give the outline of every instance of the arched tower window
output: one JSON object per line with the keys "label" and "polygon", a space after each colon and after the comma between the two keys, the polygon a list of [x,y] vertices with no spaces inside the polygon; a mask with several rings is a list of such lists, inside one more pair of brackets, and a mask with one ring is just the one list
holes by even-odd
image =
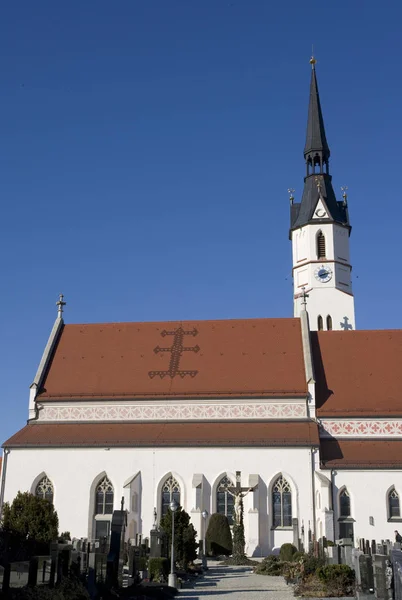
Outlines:
{"label": "arched tower window", "polygon": [[327,329],[328,331],[332,330],[332,318],[329,314],[326,319],[327,325]]}
{"label": "arched tower window", "polygon": [[318,329],[319,331],[323,330],[323,319],[321,315],[319,315],[317,319],[317,323]]}
{"label": "arched tower window", "polygon": [[317,235],[317,259],[326,258],[326,250],[325,237],[321,230],[319,231]]}
{"label": "arched tower window", "polygon": [[388,494],[388,505],[389,519],[396,518],[400,518],[400,503],[399,496],[395,489],[393,487]]}
{"label": "arched tower window", "polygon": [[45,475],[38,483],[35,489],[35,495],[40,498],[44,499],[52,503],[53,503],[54,492],[53,485],[49,478]]}
{"label": "arched tower window", "polygon": [[272,489],[273,527],[292,527],[292,508],[291,487],[287,480],[281,475],[275,481]]}
{"label": "arched tower window", "polygon": [[165,481],[162,487],[161,496],[161,515],[164,516],[168,511],[170,502],[174,500],[180,505],[180,486],[176,479],[171,474]]}
{"label": "arched tower window", "polygon": [[95,505],[95,515],[110,515],[113,513],[114,495],[114,490],[110,480],[105,476],[98,485],[96,490]]}
{"label": "arched tower window", "polygon": [[233,523],[234,507],[234,497],[227,490],[227,488],[233,486],[233,482],[225,475],[220,481],[217,487],[217,497],[216,499],[217,513],[224,514],[228,519],[230,525],[234,524]]}

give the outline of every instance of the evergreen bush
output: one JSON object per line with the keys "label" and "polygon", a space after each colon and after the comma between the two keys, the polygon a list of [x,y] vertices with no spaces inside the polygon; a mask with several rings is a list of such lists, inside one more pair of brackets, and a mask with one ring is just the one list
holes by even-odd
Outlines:
{"label": "evergreen bush", "polygon": [[[195,560],[197,553],[198,544],[196,540],[197,533],[194,527],[190,521],[190,515],[180,507],[175,511],[174,522],[174,534],[175,560],[183,569],[187,569],[188,564]],[[169,552],[171,547],[172,525],[172,513],[169,508],[168,511],[161,521],[160,526],[167,535],[169,539]]]}
{"label": "evergreen bush", "polygon": [[228,520],[226,516],[222,514],[216,513],[211,515],[206,534],[206,544],[207,554],[214,556],[217,556],[221,555],[228,556],[232,554],[232,537]]}
{"label": "evergreen bush", "polygon": [[148,568],[149,576],[152,581],[161,582],[166,581],[169,571],[169,561],[165,558],[154,557],[149,559],[148,564]]}
{"label": "evergreen bush", "polygon": [[293,560],[292,559],[293,555],[297,552],[297,548],[292,544],[290,543],[286,543],[281,546],[279,557],[280,555],[280,560],[288,562]]}

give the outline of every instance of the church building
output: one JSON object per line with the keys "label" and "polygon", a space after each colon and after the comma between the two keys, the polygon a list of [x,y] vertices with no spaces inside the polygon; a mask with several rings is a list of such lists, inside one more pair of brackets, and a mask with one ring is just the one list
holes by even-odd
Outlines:
{"label": "church building", "polygon": [[64,299],[60,297],[57,317],[30,390],[28,423],[3,444],[0,492],[0,512],[4,501],[11,502],[19,490],[29,491],[53,502],[59,516],[60,529],[93,540],[109,534],[112,511],[119,508],[123,496],[127,513],[127,538],[146,537],[159,521],[173,498],[188,512],[201,540],[209,521],[202,514],[220,512],[233,521],[234,501],[227,488],[236,484],[253,489],[244,498],[245,549],[250,556],[264,556],[276,551],[284,543],[301,539],[307,548],[309,537],[337,540],[342,538],[391,539],[402,520],[400,503],[402,488],[402,330],[356,331],[349,245],[351,231],[346,190],[338,201],[332,183],[330,156],[318,90],[314,58],[312,65],[306,141],[304,152],[306,171],[302,200],[296,203],[291,190],[290,237],[293,251],[294,317],[200,321],[81,324],[64,323]]}

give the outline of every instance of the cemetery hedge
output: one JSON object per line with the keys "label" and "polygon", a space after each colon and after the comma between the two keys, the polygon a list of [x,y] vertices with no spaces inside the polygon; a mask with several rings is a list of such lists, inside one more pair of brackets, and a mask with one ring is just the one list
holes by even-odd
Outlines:
{"label": "cemetery hedge", "polygon": [[227,556],[231,555],[233,547],[232,542],[232,537],[228,520],[226,516],[218,513],[213,513],[210,518],[206,534],[206,548],[207,554],[214,556],[222,555]]}
{"label": "cemetery hedge", "polygon": [[168,559],[164,558],[156,557],[152,557],[154,558],[149,558],[148,563],[148,571],[151,581],[162,582],[166,580],[169,572],[169,563]]}

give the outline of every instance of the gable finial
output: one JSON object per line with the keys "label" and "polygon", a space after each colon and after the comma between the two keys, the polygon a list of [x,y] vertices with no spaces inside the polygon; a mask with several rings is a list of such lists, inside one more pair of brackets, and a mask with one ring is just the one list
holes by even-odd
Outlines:
{"label": "gable finial", "polygon": [[347,194],[348,186],[342,186],[341,189],[343,193],[342,195],[343,199],[343,203],[345,207],[347,204]]}
{"label": "gable finial", "polygon": [[316,60],[314,56],[314,49],[312,44],[312,55],[309,62],[310,62],[311,65],[313,70],[315,69],[315,65],[317,61]]}
{"label": "gable finial", "polygon": [[290,188],[288,189],[290,204],[292,205],[294,201],[294,194],[295,190],[294,188]]}
{"label": "gable finial", "polygon": [[64,295],[60,293],[58,302],[56,302],[56,306],[58,307],[58,318],[62,318],[62,314],[64,309],[64,307],[66,304],[66,302],[64,300]]}

